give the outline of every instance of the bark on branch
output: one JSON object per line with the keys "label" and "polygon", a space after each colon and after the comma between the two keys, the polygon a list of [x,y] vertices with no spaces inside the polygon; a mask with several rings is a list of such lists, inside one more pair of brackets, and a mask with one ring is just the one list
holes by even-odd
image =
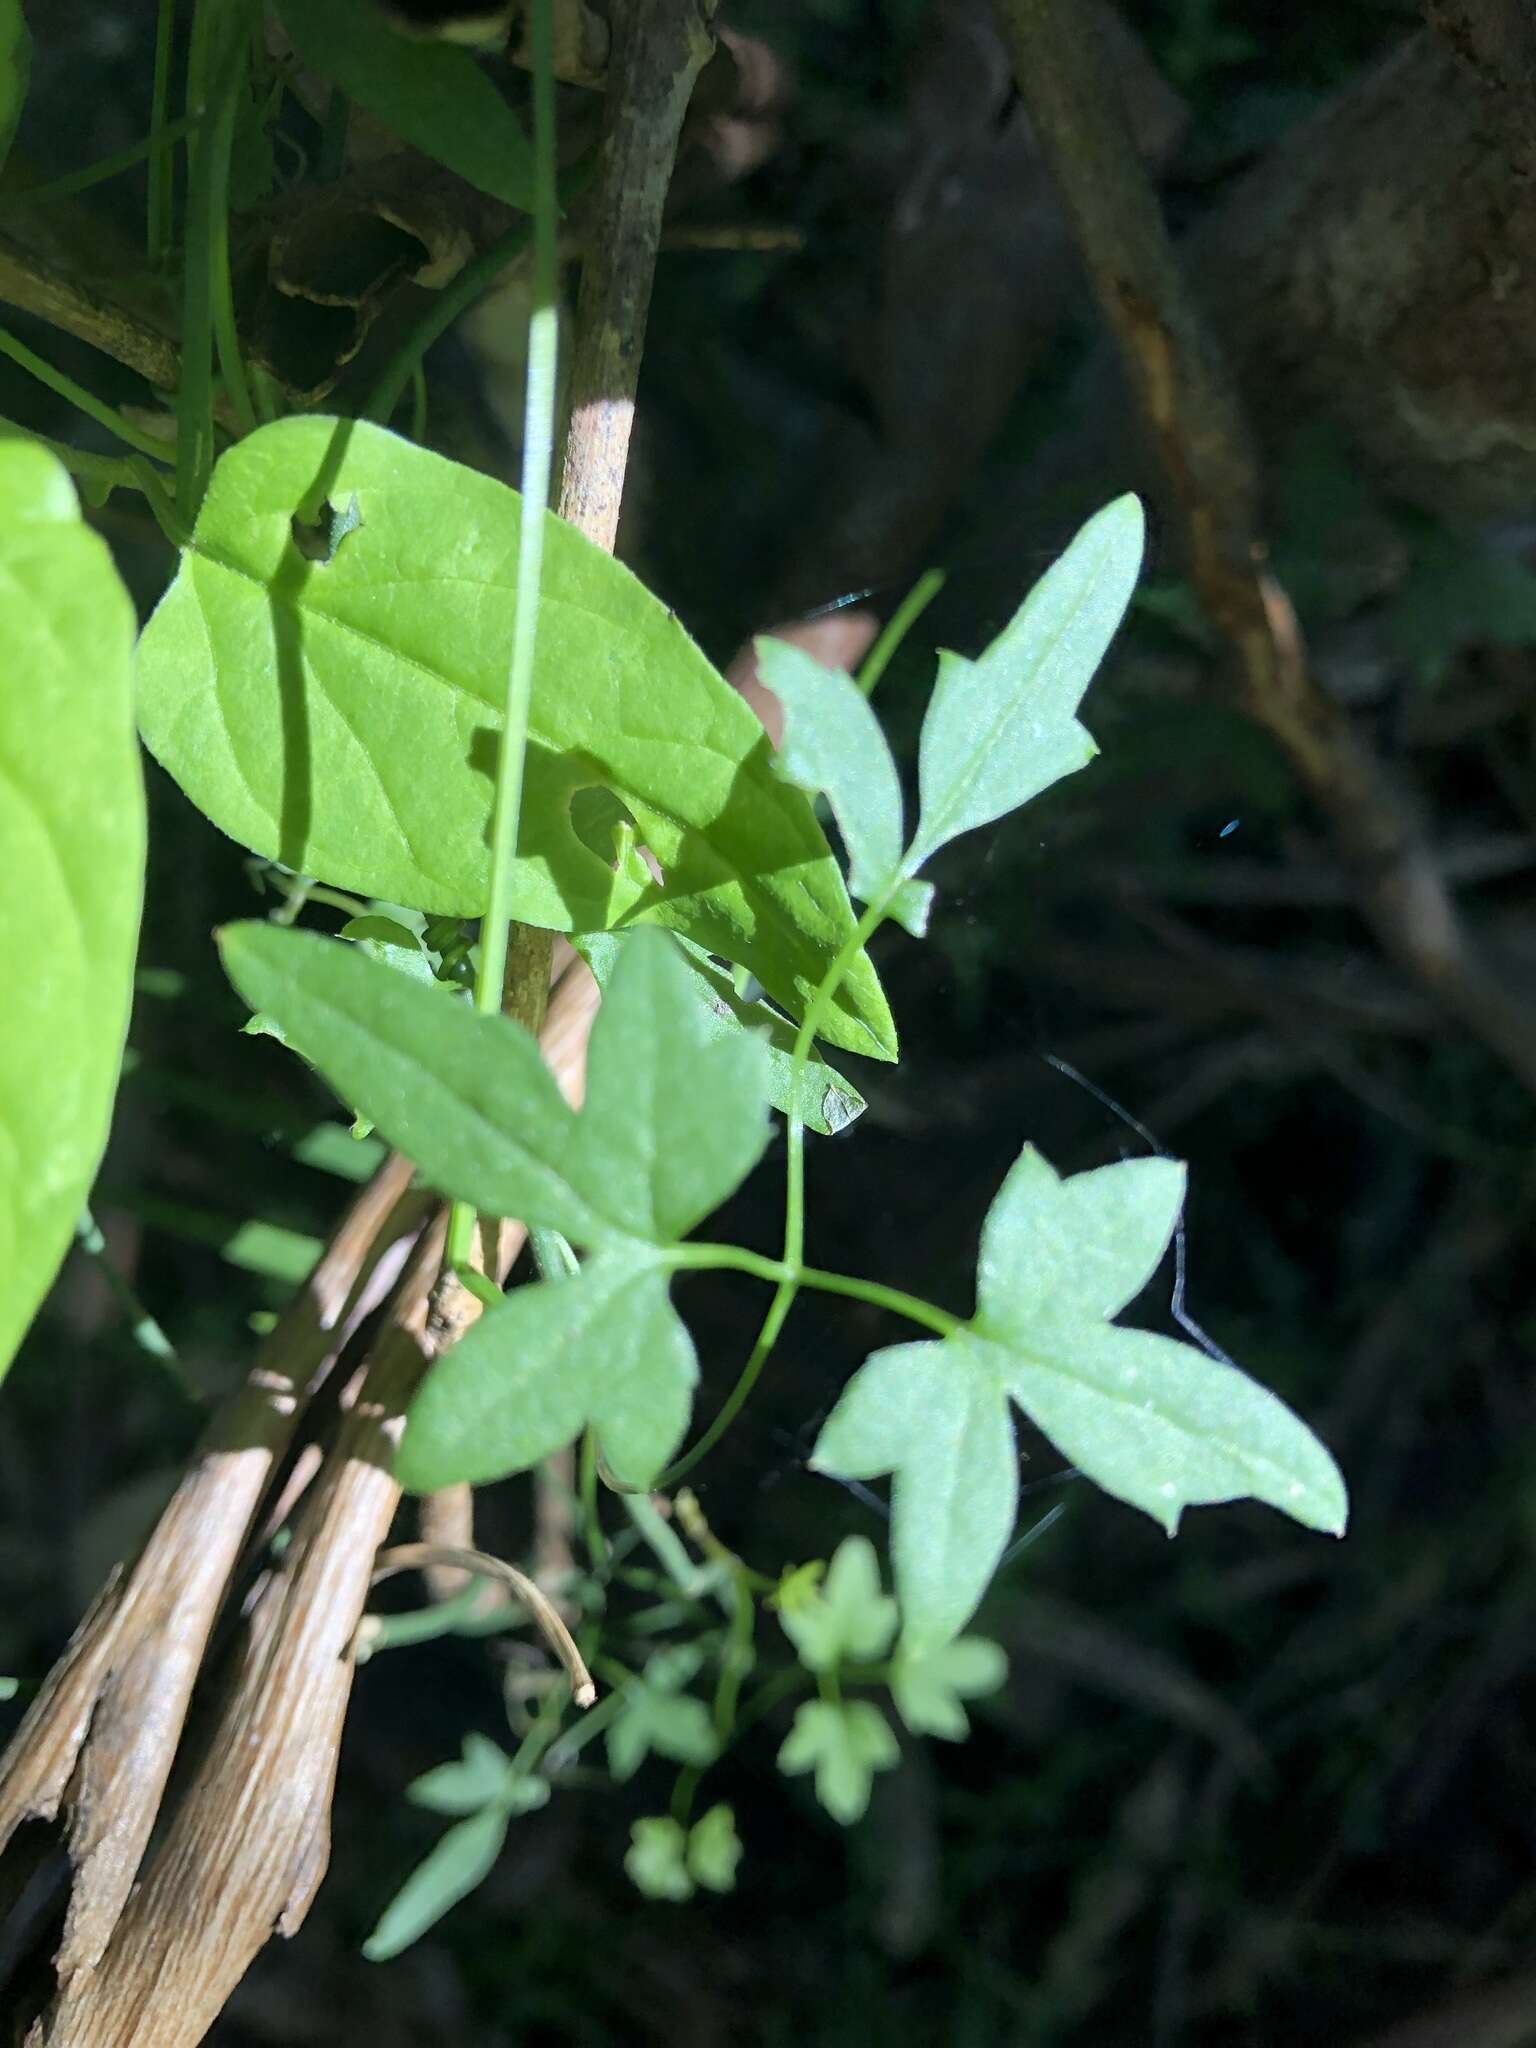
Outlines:
{"label": "bark on branch", "polygon": [[1258,471],[1245,422],[1215,345],[1183,282],[1157,200],[1137,157],[1090,22],[1070,0],[998,0],[1018,79],[1159,460],[1197,594],[1228,652],[1237,695],[1250,716],[1273,734],[1330,825],[1362,910],[1384,948],[1536,1093],[1536,1020],[1473,958],[1450,894],[1407,801],[1311,674],[1292,607],[1265,568]]}

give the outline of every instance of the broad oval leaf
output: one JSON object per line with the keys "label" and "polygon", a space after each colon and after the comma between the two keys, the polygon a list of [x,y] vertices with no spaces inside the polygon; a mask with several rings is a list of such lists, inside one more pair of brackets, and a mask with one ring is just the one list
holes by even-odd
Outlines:
{"label": "broad oval leaf", "polygon": [[1151,1515],[1173,1535],[1184,1507],[1253,1497],[1271,1505],[1307,1526],[1338,1536],[1348,1518],[1345,1488],[1336,1463],[1318,1439],[1279,1398],[1236,1368],[1165,1335],[1076,1321],[1038,1329],[1023,1347],[1009,1346],[1006,1380],[1015,1398],[1059,1450],[1102,1489]]}
{"label": "broad oval leaf", "polygon": [[785,779],[803,788],[826,793],[848,853],[850,891],[866,903],[882,899],[896,882],[902,849],[902,796],[896,766],[876,716],[856,683],[845,672],[828,669],[802,648],[764,636],[756,640],[759,674],[783,705],[786,725],[777,767]]}
{"label": "broad oval leaf", "polygon": [[1014,1432],[1004,1382],[989,1348],[963,1332],[941,1342],[924,1341],[878,1351],[855,1373],[818,1437],[811,1460],[812,1468],[855,1479],[894,1472],[891,1551],[903,1621],[902,1649],[918,1655],[952,1638],[975,1611],[1012,1532],[1018,1495]]}
{"label": "broad oval leaf", "polygon": [[[306,417],[266,425],[221,458],[177,577],[144,632],[139,659],[140,715],[146,743],[216,825],[254,850],[341,887],[431,912],[478,915],[487,903],[491,786],[512,630],[520,497],[507,487],[369,425]],[[545,547],[540,625],[513,915],[549,929],[590,930],[642,921],[661,923],[750,968],[775,999],[799,1015],[854,925],[844,884],[806,798],[774,776],[767,736],[675,619],[626,569],[551,514]],[[894,1058],[894,1029],[873,968],[861,953],[826,1012],[823,1038],[875,1057]],[[662,871],[584,839],[581,798],[595,791]],[[295,511],[315,516],[325,501],[347,509],[328,560],[309,560],[293,539]]]}
{"label": "broad oval leaf", "polygon": [[1012,622],[977,661],[942,653],[939,677],[925,718],[920,743],[921,812],[918,832],[904,866],[913,873],[939,848],[961,834],[1007,814],[1090,761],[1097,748],[1074,715],[1129,602],[1141,563],[1145,521],[1137,498],[1126,495],[1094,515],[1032,590]]}
{"label": "broad oval leaf", "polygon": [[676,1450],[687,1425],[698,1367],[689,1335],[669,1303],[665,1272],[616,1252],[591,1259],[577,1277],[522,1286],[488,1310],[436,1364],[412,1404],[396,1462],[396,1477],[409,1490],[424,1492],[461,1481],[483,1483],[530,1467],[568,1442],[589,1422],[598,1433],[605,1460],[625,1484],[647,1487]]}
{"label": "broad oval leaf", "polygon": [[383,12],[369,0],[279,0],[279,14],[302,61],[382,120],[402,138],[482,190],[520,210],[532,211],[534,190],[532,151],[523,127],[486,73],[467,50],[445,42],[415,40],[392,30]]}
{"label": "broad oval leaf", "polygon": [[105,1144],[127,1027],[143,884],[145,832],[144,794],[132,709],[133,607],[101,539],[82,524],[72,483],[55,456],[20,439],[0,441],[0,875],[0,956],[6,963],[4,1026],[0,1033],[0,1373],[6,1368],[71,1239]]}

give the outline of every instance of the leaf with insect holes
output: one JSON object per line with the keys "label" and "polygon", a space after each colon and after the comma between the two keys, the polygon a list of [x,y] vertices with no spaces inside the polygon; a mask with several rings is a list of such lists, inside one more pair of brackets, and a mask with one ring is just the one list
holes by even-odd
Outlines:
{"label": "leaf with insect holes", "polygon": [[970,1729],[962,1701],[995,1693],[1006,1681],[1009,1662],[1000,1645],[980,1636],[966,1636],[945,1643],[917,1656],[903,1650],[893,1662],[889,1679],[893,1702],[903,1722],[912,1733],[930,1735],[949,1740],[964,1740]]}
{"label": "leaf with insect holes", "polygon": [[1183,1167],[1166,1159],[1136,1160],[1061,1179],[1033,1147],[1026,1147],[995,1198],[982,1232],[976,1317],[949,1337],[876,1352],[856,1373],[820,1434],[811,1463],[850,1479],[894,1472],[891,1545],[907,1653],[922,1655],[951,1640],[974,1611],[1011,1535],[1018,1494],[1012,1400],[1070,1461],[1105,1490],[1146,1512],[1173,1534],[1185,1506],[1251,1497],[1275,1506],[1306,1526],[1340,1534],[1348,1511],[1343,1481],[1330,1454],[1283,1402],[1234,1367],[1163,1335],[1116,1328],[1108,1321],[1148,1283],[1176,1224],[1183,1196]]}
{"label": "leaf with insect holes", "polygon": [[921,808],[918,832],[902,866],[913,875],[942,845],[1015,809],[1090,761],[1097,748],[1074,715],[1126,609],[1140,568],[1145,524],[1139,501],[1125,495],[1091,518],[1031,591],[1011,623],[979,659],[971,661],[945,651],[922,729],[919,757]]}
{"label": "leaf with insect holes", "polygon": [[[788,1113],[793,1090],[795,1026],[765,1002],[748,1000],[737,994],[731,979],[707,954],[687,940],[678,940],[680,954],[692,977],[700,1021],[709,1036],[725,1038],[745,1030],[765,1038],[767,1047],[767,1097],[772,1106]],[[837,1135],[859,1117],[867,1106],[860,1092],[813,1051],[803,1068],[799,1100],[805,1126],[822,1135]],[[584,935],[573,943],[605,991],[620,954],[631,934],[607,932]]]}
{"label": "leaf with insect holes", "polygon": [[777,1766],[782,1774],[794,1776],[813,1771],[816,1796],[823,1808],[843,1826],[861,1819],[868,1806],[874,1773],[895,1767],[901,1757],[896,1739],[882,1713],[868,1701],[814,1700],[799,1706],[789,1735],[778,1753]]}
{"label": "leaf with insect holes", "polygon": [[278,0],[282,22],[303,62],[393,129],[403,139],[494,198],[523,211],[532,210],[534,187],[532,151],[523,127],[490,78],[468,51],[446,42],[426,42],[395,32],[371,0]]}
{"label": "leaf with insect holes", "polygon": [[822,1584],[814,1591],[780,1603],[780,1623],[794,1644],[803,1666],[814,1672],[834,1671],[844,1662],[867,1662],[883,1657],[897,1629],[896,1603],[882,1592],[875,1550],[866,1537],[850,1536],[841,1541]]}
{"label": "leaf with insect holes", "polygon": [[[491,799],[513,625],[521,498],[506,486],[365,423],[296,416],[250,433],[221,458],[176,578],[143,632],[137,668],[143,738],[196,805],[236,841],[326,883],[437,914],[480,915],[488,902]],[[751,970],[787,1012],[800,1014],[853,929],[852,906],[808,800],[773,774],[770,745],[754,717],[666,608],[623,566],[551,514],[547,526],[518,857],[510,866],[512,916],[564,932],[602,929],[616,921],[665,925]],[[895,1057],[895,1031],[873,967],[861,952],[823,1018],[826,1041],[879,1058]],[[313,520],[325,502],[353,508],[356,520],[322,561],[309,559],[294,541],[295,515]]]}
{"label": "leaf with insect holes", "polygon": [[4,1373],[71,1240],[107,1138],[129,1016],[144,875],[145,809],[141,762],[133,730],[132,682],[133,606],[102,539],[83,524],[71,478],[52,454],[29,440],[0,439],[0,875],[0,952],[7,964],[0,1030],[0,1376]]}

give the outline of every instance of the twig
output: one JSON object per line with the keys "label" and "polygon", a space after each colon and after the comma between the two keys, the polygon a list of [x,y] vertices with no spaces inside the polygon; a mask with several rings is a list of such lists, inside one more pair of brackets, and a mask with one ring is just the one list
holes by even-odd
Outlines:
{"label": "twig", "polygon": [[244,1384],[215,1415],[202,1446],[136,1561],[111,1578],[33,1703],[0,1764],[0,1849],[24,1822],[63,1820],[71,1892],[54,1970],[62,1988],[98,1963],[121,1912],[150,1833],[207,1643],[269,1479],[290,1442],[307,1403],[393,1275],[388,1249],[420,1221],[420,1208],[402,1204],[412,1169],[393,1158],[356,1198],[305,1286],[261,1347]]}
{"label": "twig", "polygon": [[560,511],[590,539],[611,553],[616,540],[646,321],[661,234],[663,206],[693,85],[713,49],[710,27],[715,0],[629,0],[615,24],[603,137],[583,264],[571,380],[571,412]]}
{"label": "twig", "polygon": [[1162,465],[1200,600],[1230,654],[1238,694],[1248,714],[1275,737],[1331,827],[1362,911],[1385,949],[1536,1093],[1536,1021],[1473,956],[1448,889],[1407,803],[1310,671],[1291,604],[1264,566],[1258,471],[1244,421],[1214,346],[1185,288],[1155,196],[1134,150],[1090,23],[1071,0],[997,0],[1019,83]]}
{"label": "twig", "polygon": [[501,1581],[531,1613],[567,1671],[575,1704],[582,1709],[593,1705],[597,1691],[578,1648],[559,1613],[534,1580],[514,1566],[475,1548],[418,1543],[401,1545],[380,1553],[374,1565],[373,1584],[404,1570],[448,1566],[481,1578]]}

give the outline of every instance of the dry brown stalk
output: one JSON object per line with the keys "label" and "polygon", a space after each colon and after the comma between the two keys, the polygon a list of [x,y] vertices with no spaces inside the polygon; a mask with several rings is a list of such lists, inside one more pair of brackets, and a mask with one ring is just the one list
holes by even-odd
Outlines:
{"label": "dry brown stalk", "polygon": [[1473,953],[1449,890],[1410,803],[1311,671],[1291,604],[1264,565],[1259,476],[1246,424],[1214,343],[1184,284],[1155,194],[1137,155],[1089,20],[1068,0],[997,0],[1019,83],[1163,470],[1196,591],[1230,658],[1236,691],[1247,714],[1274,736],[1330,826],[1361,910],[1385,950],[1536,1093],[1536,1021]]}
{"label": "dry brown stalk", "polygon": [[261,1347],[246,1380],[215,1417],[202,1447],[138,1557],[110,1579],[36,1698],[0,1764],[0,1851],[26,1821],[61,1822],[72,1877],[54,1969],[62,1986],[96,1966],[119,1917],[156,1816],[197,1673],[265,1490],[315,1391],[335,1364],[353,1331],[387,1291],[399,1265],[399,1251],[421,1224],[423,1205],[407,1196],[410,1165],[392,1157],[353,1203],[307,1282]]}

